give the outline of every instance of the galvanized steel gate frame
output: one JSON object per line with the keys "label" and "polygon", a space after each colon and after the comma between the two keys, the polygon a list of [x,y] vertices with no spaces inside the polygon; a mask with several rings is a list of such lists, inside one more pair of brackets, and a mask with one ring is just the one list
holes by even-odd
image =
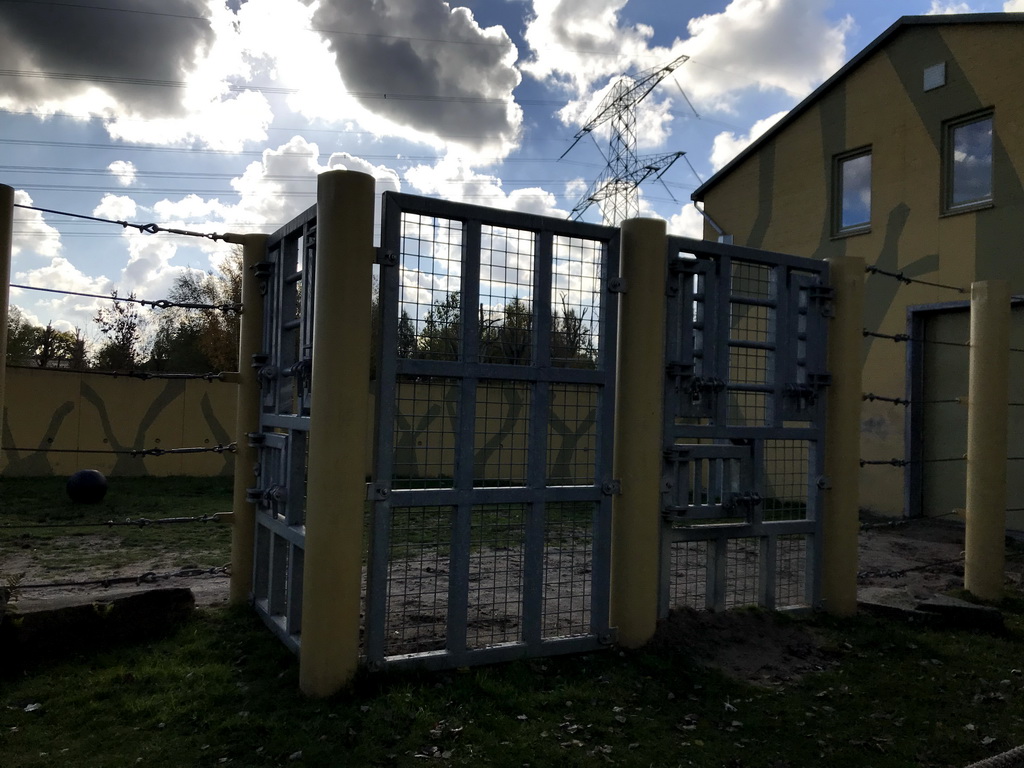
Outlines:
{"label": "galvanized steel gate frame", "polygon": [[[370,666],[448,667],[596,648],[614,639],[609,623],[613,420],[618,302],[618,229],[390,193],[384,198],[380,276],[377,410],[367,569],[363,657]],[[668,238],[668,272],[660,613],[681,604],[718,610],[751,602],[770,608],[820,603],[820,567],[826,337],[831,295],[826,262],[683,238]],[[271,630],[293,651],[300,646],[316,228],[315,205],[269,238],[266,260],[256,267],[264,290],[263,352],[252,359],[261,385],[260,431],[249,436],[259,456],[249,499],[255,506],[253,605]],[[462,308],[481,306],[481,243],[488,237],[498,258],[521,259],[529,251],[530,353],[514,364],[486,359],[479,344],[483,310],[460,313],[459,336],[449,356],[402,355],[404,291],[414,290],[407,267],[439,246],[406,231],[410,226],[443,231],[445,257],[454,257]],[[404,648],[389,638],[395,515],[424,509],[443,525],[444,598],[443,640],[428,649]],[[475,533],[477,509],[500,508],[517,546],[507,547],[519,560],[517,604],[504,631],[470,642],[471,565],[482,547]],[[599,263],[591,322],[599,344],[595,363],[576,368],[553,360],[554,260],[573,247]],[[397,410],[402,386],[421,386],[440,382],[445,395],[428,406],[448,420],[444,461],[451,475],[409,483],[395,459],[415,431]],[[513,394],[507,400],[525,414],[516,428],[524,457],[520,476],[484,483],[475,468],[482,439],[489,451],[505,449],[477,425],[488,385]],[[568,631],[552,625],[550,591],[562,589],[546,566],[551,552],[559,552],[586,581],[586,588],[570,594],[577,611]],[[554,434],[575,431],[589,442],[591,453],[567,477],[553,478],[552,457],[568,455]],[[588,392],[580,407],[594,412],[575,423],[554,425],[553,401],[579,391]],[[579,507],[587,511],[583,524],[578,515],[550,541],[552,519]],[[492,243],[504,239],[515,243],[504,252]]]}
{"label": "galvanized steel gate frame", "polygon": [[667,316],[661,572],[659,606],[661,616],[676,606],[718,610],[750,603],[769,608],[817,606],[820,600],[820,584],[825,401],[827,319],[832,309],[827,262],[685,238],[668,238],[669,295]]}
{"label": "galvanized steel gate frame", "polygon": [[[372,667],[412,664],[438,668],[593,649],[612,640],[608,608],[611,522],[611,466],[617,312],[618,229],[387,192],[384,199],[380,278],[381,321],[377,376],[377,423],[365,624],[365,660]],[[570,251],[601,260],[591,317],[599,343],[596,363],[586,367],[557,366],[552,351],[552,310],[556,310],[554,262]],[[496,297],[481,295],[482,278],[499,279],[509,263],[526,270],[531,317],[531,352],[512,364],[487,359],[480,341],[486,303]],[[424,304],[416,308],[416,291],[427,282],[428,292],[456,280],[460,308],[458,337],[448,350],[427,357],[409,351],[410,323],[422,331]],[[592,427],[585,418],[571,426],[589,433],[593,450],[582,476],[552,478],[552,463],[557,452],[553,401],[584,391],[593,403]],[[521,580],[503,615],[471,616],[471,604],[483,558],[518,564],[511,580]],[[505,454],[508,477],[487,479],[478,469],[480,450],[515,450],[495,441],[487,411],[494,391],[520,410],[508,442],[518,441],[523,454]],[[438,538],[420,549],[414,570],[434,574],[433,593],[400,584],[413,566],[402,566],[409,521],[429,520]],[[434,417],[446,421],[434,434],[433,477],[408,478],[412,468],[399,452],[415,445],[416,423]],[[546,566],[551,557],[567,559],[587,584],[559,584]],[[402,621],[433,622],[434,635],[425,642],[398,642]],[[575,602],[566,630],[551,625],[560,610],[557,593],[565,588]],[[554,521],[574,508],[586,510],[571,526],[588,530],[559,528],[552,543]],[[480,620],[501,624],[503,630],[472,638],[468,629]],[[445,269],[424,277],[419,268],[435,255],[447,262]],[[402,397],[409,413],[398,413]],[[497,524],[485,515],[503,516]]]}
{"label": "galvanized steel gate frame", "polygon": [[305,533],[306,462],[311,403],[310,390],[316,238],[316,206],[311,207],[268,238],[266,260],[256,265],[264,300],[263,351],[250,362],[257,372],[261,390],[260,431],[250,435],[250,444],[257,448],[254,486],[247,493],[255,508],[253,603],[258,614],[287,647],[297,652],[300,644]]}

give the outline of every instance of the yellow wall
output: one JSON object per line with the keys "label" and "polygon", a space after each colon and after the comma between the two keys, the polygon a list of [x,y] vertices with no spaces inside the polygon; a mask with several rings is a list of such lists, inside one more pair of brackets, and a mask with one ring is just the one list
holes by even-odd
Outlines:
{"label": "yellow wall", "polygon": [[[706,212],[738,244],[818,258],[836,255],[862,256],[867,264],[912,277],[969,289],[972,280],[1009,279],[1012,293],[1024,293],[1024,90],[1019,87],[1024,78],[1024,24],[1014,23],[913,25],[904,27],[730,171],[715,179],[703,195]],[[994,107],[993,206],[980,210],[941,216],[941,138],[945,121]],[[832,236],[830,210],[833,159],[837,154],[869,146],[872,153],[871,226],[868,232],[840,237]],[[864,325],[868,330],[889,334],[906,333],[907,306],[962,300],[968,295],[922,285],[902,285],[888,276],[867,275]],[[906,397],[906,345],[869,337],[864,342],[864,390],[885,396]],[[870,401],[862,409],[862,459],[904,458],[904,408]],[[889,514],[903,513],[903,470],[895,467],[864,467],[861,486],[861,506]],[[923,90],[923,69],[945,61],[948,85],[929,92]],[[705,237],[717,236],[708,225]]]}
{"label": "yellow wall", "polygon": [[[213,446],[234,440],[236,384],[198,380],[151,380],[34,368],[9,367],[0,459],[0,476],[68,475],[82,468],[96,469],[110,476],[156,475],[232,475],[235,461],[232,453],[183,454],[136,458],[121,454],[59,452],[76,450],[97,451]],[[454,418],[459,402],[460,387],[408,382],[399,387],[395,477],[429,479],[454,474]],[[529,390],[525,384],[481,384],[478,393],[474,475],[479,482],[490,485],[522,484],[526,478]],[[597,393],[591,386],[553,386],[547,461],[549,482],[556,484],[593,483]],[[369,477],[372,465],[372,419],[367,443],[366,472]],[[366,406],[372,414],[375,400],[369,395]]]}
{"label": "yellow wall", "polygon": [[114,476],[153,475],[232,475],[235,461],[231,453],[176,454],[157,457],[132,457],[124,454],[59,452],[76,450],[101,451],[226,445],[233,440],[236,385],[219,381],[189,380],[149,380],[34,368],[8,367],[0,459],[0,474],[10,476],[68,475],[86,467]]}

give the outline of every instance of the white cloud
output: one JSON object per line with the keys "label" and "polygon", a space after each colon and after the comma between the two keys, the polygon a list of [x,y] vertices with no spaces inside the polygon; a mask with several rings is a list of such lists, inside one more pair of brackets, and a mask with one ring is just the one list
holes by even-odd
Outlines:
{"label": "white cloud", "polygon": [[439,196],[447,200],[466,202],[508,210],[514,210],[550,216],[565,217],[567,212],[558,208],[555,196],[551,193],[536,187],[516,189],[506,192],[499,177],[478,172],[458,156],[449,155],[432,165],[417,165],[405,172],[405,179],[422,194]]}
{"label": "white cloud", "polygon": [[754,123],[747,135],[739,136],[732,132],[722,132],[715,137],[710,158],[714,171],[721,169],[745,148],[762,135],[786,115],[787,111],[782,111]]}
{"label": "white cloud", "polygon": [[231,9],[216,0],[113,0],[100,6],[72,0],[61,5],[61,24],[53,24],[52,9],[40,3],[13,3],[0,18],[0,66],[16,74],[6,80],[9,86],[0,97],[0,107],[29,110],[45,115],[60,112],[83,116],[101,116],[112,139],[163,144],[201,143],[218,149],[239,150],[245,141],[264,140],[272,115],[266,97],[256,91],[232,92],[232,83],[251,75]]}
{"label": "white cloud", "polygon": [[754,87],[760,90],[776,89],[802,97],[842,66],[846,58],[846,36],[853,26],[853,19],[848,16],[836,23],[830,22],[826,15],[831,0],[804,0],[798,3],[781,0],[733,0],[722,13],[705,15],[691,20],[688,25],[690,36],[681,49],[693,58],[679,73],[679,80],[692,100],[702,109],[730,109],[738,91]]}
{"label": "white cloud", "polygon": [[943,15],[969,13],[973,12],[971,6],[965,2],[957,2],[953,0],[932,0],[930,8],[926,13],[928,15]]}
{"label": "white cloud", "polygon": [[162,236],[158,237],[141,233],[136,231],[126,230],[125,234],[129,247],[129,260],[122,270],[118,284],[120,295],[127,295],[133,291],[139,298],[153,300],[165,298],[176,277],[182,272],[182,268],[170,264],[177,251],[177,245],[172,239]]}
{"label": "white cloud", "polygon": [[138,207],[134,200],[126,196],[120,196],[106,193],[91,214],[96,217],[110,219],[116,221],[129,221],[137,216]]}
{"label": "white cloud", "polygon": [[570,86],[578,94],[585,94],[594,83],[624,72],[639,61],[650,59],[649,41],[654,31],[646,25],[622,25],[619,14],[629,0],[533,0],[533,16],[528,20],[524,36],[535,57],[521,65],[523,71],[540,80],[555,78]]}
{"label": "white cloud", "polygon": [[[63,249],[59,231],[45,221],[41,211],[15,207],[13,214],[13,226],[12,269],[17,267],[23,258],[31,255],[47,258],[58,256]],[[33,206],[33,199],[24,190],[15,190],[14,203],[21,206]]]}
{"label": "white cloud", "polygon": [[118,160],[109,164],[107,168],[117,180],[121,186],[129,186],[135,182],[137,171],[136,167],[132,162],[123,160]]}
{"label": "white cloud", "polygon": [[678,235],[699,239],[703,238],[704,219],[693,204],[682,207],[679,213],[672,216],[667,223],[667,230],[669,234]]}
{"label": "white cloud", "polygon": [[525,63],[522,70],[539,79],[559,82],[584,99],[593,87],[622,72],[666,65],[683,53],[692,58],[673,73],[699,111],[734,111],[738,96],[749,89],[779,90],[801,98],[842,65],[846,57],[846,36],[853,24],[851,16],[832,23],[826,15],[832,0],[732,0],[722,12],[692,18],[688,24],[689,38],[677,38],[669,47],[650,46],[652,32],[648,26],[623,24],[619,15],[627,0],[533,0],[534,15],[527,24],[526,38],[532,47],[533,59]]}
{"label": "white cloud", "polygon": [[[257,90],[244,90],[246,83],[251,82],[255,74],[250,56],[246,48],[239,19],[226,5],[209,1],[209,24],[214,36],[196,59],[194,67],[182,77],[183,87],[179,90],[180,107],[177,113],[149,115],[140,121],[131,104],[116,111],[115,118],[107,123],[107,129],[112,138],[124,141],[163,144],[186,144],[199,143],[218,150],[240,151],[246,142],[261,141],[267,139],[267,129],[273,119],[273,112],[265,95]],[[286,46],[290,41],[279,37],[279,45]]]}
{"label": "white cloud", "polygon": [[[308,79],[310,69],[299,63],[314,61],[323,87],[313,90],[304,85],[301,96],[291,102],[306,115],[351,120],[370,132],[439,144],[456,144],[477,153],[505,155],[517,144],[522,112],[512,95],[521,78],[514,64],[519,53],[502,27],[481,28],[468,8],[450,6],[445,0],[377,0],[371,3],[342,0],[310,1],[311,24],[320,40],[309,40],[303,49],[281,47],[279,31],[262,28],[253,32],[253,46],[264,54],[290,86]],[[243,17],[251,18],[271,0],[252,0],[242,8]],[[273,0],[274,4],[291,6],[293,0]]]}
{"label": "white cloud", "polygon": [[[254,232],[271,233],[317,202],[317,175],[333,169],[358,171],[376,178],[375,196],[379,207],[380,196],[385,190],[401,191],[400,174],[387,166],[377,165],[348,153],[340,152],[332,154],[325,164],[320,164],[320,146],[300,136],[295,136],[281,146],[263,151],[261,160],[250,163],[242,174],[230,182],[241,198],[235,203],[191,194],[175,200],[165,199],[153,205],[153,212],[163,226],[205,232]],[[191,240],[190,245],[206,253],[212,267],[216,266],[228,246],[208,240]]]}
{"label": "white cloud", "polygon": [[[5,80],[4,104],[46,110],[58,108],[65,101],[92,92],[105,94],[105,104],[114,103],[131,108],[142,117],[180,113],[181,107],[174,88],[195,66],[195,61],[216,37],[209,21],[209,7],[206,0],[110,0],[101,7],[73,0],[61,6],[59,23],[55,23],[54,9],[45,3],[9,3],[0,17],[0,66],[13,74]],[[85,72],[94,79],[79,78]],[[140,88],[140,80],[148,84]]]}
{"label": "white cloud", "polygon": [[1006,0],[1003,7],[1003,12],[1024,12],[1024,0]]}
{"label": "white cloud", "polygon": [[[93,326],[92,319],[104,300],[69,295],[49,294],[12,288],[11,293],[12,302],[24,308],[25,303],[31,301],[32,312],[25,315],[37,324],[44,325],[52,320],[55,328],[59,330],[72,330],[77,327],[88,330]],[[65,258],[58,256],[53,258],[45,266],[14,272],[12,282],[36,287],[101,295],[108,295],[113,285],[105,276],[92,277],[85,274]]]}
{"label": "white cloud", "polygon": [[108,132],[112,139],[133,143],[147,143],[169,145],[198,143],[217,150],[240,151],[247,142],[264,140],[267,136],[266,130],[273,118],[271,107],[262,94],[247,90],[234,97],[192,102],[190,113],[183,117],[163,117],[139,120],[130,114],[105,122]]}

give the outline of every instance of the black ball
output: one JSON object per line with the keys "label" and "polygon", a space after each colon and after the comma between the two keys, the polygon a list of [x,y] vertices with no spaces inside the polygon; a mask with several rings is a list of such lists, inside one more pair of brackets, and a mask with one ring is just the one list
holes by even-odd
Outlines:
{"label": "black ball", "polygon": [[104,475],[96,470],[87,469],[75,472],[67,481],[66,488],[68,494],[73,503],[90,504],[95,504],[102,501],[108,489],[108,482]]}

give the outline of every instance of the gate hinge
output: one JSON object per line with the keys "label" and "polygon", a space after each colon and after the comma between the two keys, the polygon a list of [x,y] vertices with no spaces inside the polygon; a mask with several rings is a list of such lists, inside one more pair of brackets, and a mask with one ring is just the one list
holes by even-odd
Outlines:
{"label": "gate hinge", "polygon": [[612,277],[607,282],[607,290],[612,293],[624,293],[628,292],[628,283],[626,279],[622,277]]}
{"label": "gate hinge", "polygon": [[258,447],[264,444],[266,440],[266,434],[261,432],[249,432],[247,435],[249,447]]}
{"label": "gate hinge", "polygon": [[834,287],[820,285],[808,287],[808,299],[809,303],[818,305],[820,314],[824,317],[834,317],[834,301],[836,292]]}
{"label": "gate hinge", "polygon": [[666,371],[667,375],[674,377],[692,378],[694,371],[694,365],[680,362],[669,362],[666,366]]}
{"label": "gate hinge", "polygon": [[831,374],[814,374],[810,373],[806,375],[807,383],[799,384],[790,384],[785,386],[785,395],[797,401],[797,408],[802,409],[815,404],[821,391],[831,385]]}
{"label": "gate hinge", "polygon": [[621,481],[618,479],[614,479],[603,482],[601,489],[602,494],[606,496],[612,496],[621,495]]}
{"label": "gate hinge", "polygon": [[277,367],[269,364],[270,355],[264,353],[252,354],[251,363],[251,367],[256,369],[258,383],[262,386],[263,381],[271,381],[277,377],[278,373]]}
{"label": "gate hinge", "polygon": [[375,263],[379,265],[388,266],[395,266],[398,262],[398,255],[391,249],[380,246],[375,249]]}
{"label": "gate hinge", "polygon": [[274,484],[267,488],[246,488],[246,501],[252,503],[262,506],[267,506],[273,502],[283,502],[287,497],[287,488],[278,484]]}
{"label": "gate hinge", "polygon": [[679,505],[664,505],[661,509],[662,518],[668,521],[673,521],[685,518],[689,510],[689,506]]}
{"label": "gate hinge", "polygon": [[690,446],[675,444],[663,450],[663,458],[667,461],[672,462],[676,462],[684,460],[690,455]]}
{"label": "gate hinge", "polygon": [[252,272],[259,282],[261,295],[266,295],[268,287],[268,282],[275,266],[273,262],[267,261],[262,261],[255,264],[251,267]]}
{"label": "gate hinge", "polygon": [[829,490],[832,488],[831,479],[826,475],[820,475],[816,480],[816,487],[820,490]]}
{"label": "gate hinge", "polygon": [[383,485],[372,483],[367,483],[366,488],[366,500],[371,502],[376,501],[383,501],[387,499],[389,495],[389,489]]}

